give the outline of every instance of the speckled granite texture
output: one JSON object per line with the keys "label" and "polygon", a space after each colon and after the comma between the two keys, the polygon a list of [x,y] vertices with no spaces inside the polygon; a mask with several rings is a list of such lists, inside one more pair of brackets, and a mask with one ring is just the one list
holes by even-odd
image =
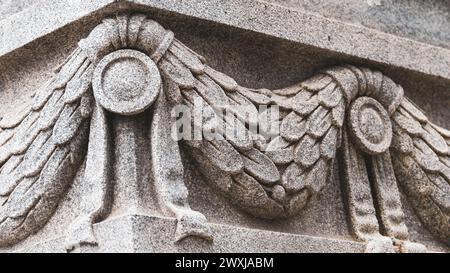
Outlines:
{"label": "speckled granite texture", "polygon": [[412,0],[406,1],[384,0],[347,0],[341,1],[311,0],[270,0],[266,1],[295,9],[305,10],[313,13],[317,13],[327,17],[350,22],[350,23],[376,29],[385,32],[448,48],[450,47],[450,35],[448,28],[450,21],[449,13],[450,11],[450,4],[448,0],[428,1]]}
{"label": "speckled granite texture", "polygon": [[[38,4],[28,1],[0,1],[0,163],[0,252],[435,252],[449,252],[450,158],[450,125],[450,13],[448,1],[332,1],[270,0],[192,1],[172,0],[90,1],[44,0]],[[256,139],[229,139],[225,141],[172,140],[170,126],[174,121],[170,108],[177,103],[193,107],[195,99],[212,108],[224,104],[259,106],[275,105],[281,109],[278,134],[272,139],[260,131]],[[203,126],[218,126],[223,120],[212,113],[198,122]],[[237,111],[238,130],[250,131],[248,123],[241,122]]]}

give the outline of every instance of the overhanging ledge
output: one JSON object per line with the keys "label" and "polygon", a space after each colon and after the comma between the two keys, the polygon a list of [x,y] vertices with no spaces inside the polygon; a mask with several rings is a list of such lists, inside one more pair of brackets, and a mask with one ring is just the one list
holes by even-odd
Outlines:
{"label": "overhanging ledge", "polygon": [[61,0],[55,1],[45,0],[36,5],[8,17],[0,22],[0,57],[31,42],[90,14],[108,7],[113,7],[125,4],[134,4],[146,6],[153,9],[162,10],[251,31],[310,46],[324,49],[380,63],[450,80],[450,50],[366,28],[345,23],[301,11],[263,2],[258,0],[231,0],[227,1],[215,0],[208,1],[196,0],[187,1],[179,0],[95,0],[91,1],[73,0]]}

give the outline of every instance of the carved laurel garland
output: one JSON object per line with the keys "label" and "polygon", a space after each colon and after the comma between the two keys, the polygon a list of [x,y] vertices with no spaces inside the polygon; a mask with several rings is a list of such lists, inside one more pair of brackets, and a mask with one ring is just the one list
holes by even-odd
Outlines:
{"label": "carved laurel garland", "polygon": [[[84,212],[73,224],[68,232],[67,249],[85,243],[96,243],[91,224],[105,217],[110,200],[111,144],[111,115],[133,116],[152,107],[151,155],[156,187],[162,207],[178,218],[177,240],[192,235],[212,239],[205,216],[190,209],[187,199],[188,192],[184,184],[179,144],[189,151],[212,186],[231,201],[255,216],[266,218],[289,217],[299,212],[326,186],[337,152],[345,178],[345,195],[353,232],[358,239],[393,244],[385,235],[407,243],[408,232],[404,222],[397,182],[401,185],[424,225],[441,240],[450,245],[450,132],[429,122],[426,116],[403,95],[403,89],[380,72],[350,65],[328,69],[299,84],[278,90],[252,89],[240,86],[231,78],[209,67],[203,58],[174,38],[174,34],[142,14],[108,19],[96,27],[59,68],[55,77],[37,93],[32,104],[20,114],[0,120],[0,247],[14,244],[42,228],[54,212],[85,156],[83,151],[87,150],[84,182],[92,185],[90,203],[84,206]],[[184,140],[179,143],[171,138],[169,125],[173,122],[170,111],[172,105],[181,103],[194,108],[194,101],[200,101],[207,109],[217,105],[236,105],[256,108],[261,105],[278,105],[281,110],[280,120],[272,121],[280,124],[280,135],[272,140],[266,134],[254,136],[238,112],[231,121],[211,110],[207,122],[218,128],[227,123],[234,123],[248,138],[238,139],[229,136],[222,140]]]}

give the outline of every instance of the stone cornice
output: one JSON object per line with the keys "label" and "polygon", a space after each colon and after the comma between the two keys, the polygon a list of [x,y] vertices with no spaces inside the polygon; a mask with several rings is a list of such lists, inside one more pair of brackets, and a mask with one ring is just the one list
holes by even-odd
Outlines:
{"label": "stone cornice", "polygon": [[[217,0],[208,1],[158,0],[128,0],[124,1],[104,0],[87,1],[60,0],[58,1],[42,1],[38,5],[31,7],[2,20],[0,26],[0,57],[9,53],[35,40],[59,29],[74,21],[79,20],[95,12],[101,11],[108,7],[115,9],[124,4],[135,4],[140,7],[145,6],[151,9],[161,10],[196,18],[255,32],[302,44],[348,55],[383,64],[450,80],[450,50],[362,27],[325,18],[321,16],[260,1],[238,0],[223,1]],[[57,10],[59,16],[49,16]]]}

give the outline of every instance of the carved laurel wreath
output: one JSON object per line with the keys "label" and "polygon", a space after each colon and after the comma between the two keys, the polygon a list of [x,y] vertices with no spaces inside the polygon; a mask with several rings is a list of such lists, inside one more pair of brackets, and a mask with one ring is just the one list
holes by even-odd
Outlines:
{"label": "carved laurel wreath", "polygon": [[[232,79],[206,65],[204,58],[175,39],[173,34],[142,14],[103,20],[58,69],[55,77],[35,95],[34,102],[19,115],[2,118],[0,125],[0,247],[14,244],[42,228],[51,216],[83,161],[87,150],[84,182],[92,185],[91,202],[69,230],[67,248],[84,243],[96,243],[91,225],[105,216],[109,202],[111,163],[110,146],[112,145],[110,115],[135,115],[151,108],[151,155],[156,187],[162,206],[178,218],[177,239],[193,235],[212,238],[204,215],[189,208],[179,149],[180,143],[192,154],[209,183],[232,202],[253,215],[265,218],[288,217],[298,213],[326,185],[338,149],[345,180],[347,205],[353,231],[357,238],[368,241],[385,236],[407,241],[408,232],[404,222],[397,182],[401,185],[424,225],[435,235],[448,244],[450,236],[450,132],[433,124],[413,103],[403,96],[403,89],[380,72],[349,65],[328,69],[297,85],[277,90],[251,89],[240,86]],[[177,142],[170,137],[170,106],[181,103],[193,107],[193,100],[200,100],[205,105],[244,105],[250,107],[275,104],[281,108],[280,135],[271,141],[261,135],[257,138],[190,141]],[[249,130],[237,113],[233,122],[214,115],[216,124],[237,122],[239,130]]]}

